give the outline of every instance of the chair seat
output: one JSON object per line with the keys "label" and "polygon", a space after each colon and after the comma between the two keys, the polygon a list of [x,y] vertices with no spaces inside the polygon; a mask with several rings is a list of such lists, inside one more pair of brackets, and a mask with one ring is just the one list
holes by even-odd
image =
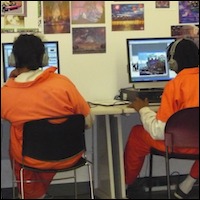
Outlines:
{"label": "chair seat", "polygon": [[[199,154],[193,155],[195,154],[190,154],[176,153],[172,152],[174,153],[169,153],[168,155],[169,159],[174,158],[181,159],[185,159],[194,160],[199,158]],[[154,148],[151,148],[150,153],[151,154],[165,157],[166,156],[166,152],[160,151]]]}
{"label": "chair seat", "polygon": [[24,169],[25,169],[38,172],[64,172],[74,170],[85,165],[86,165],[87,161],[86,159],[82,158],[76,163],[76,164],[70,167],[68,167],[60,169],[42,169],[31,167],[26,165],[22,165]]}

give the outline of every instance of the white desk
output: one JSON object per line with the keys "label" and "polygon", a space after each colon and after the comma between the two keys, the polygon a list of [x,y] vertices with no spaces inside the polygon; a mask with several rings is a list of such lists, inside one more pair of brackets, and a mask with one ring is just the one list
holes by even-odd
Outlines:
{"label": "white desk", "polygon": [[[94,169],[95,191],[95,195],[102,199],[126,199],[125,179],[124,174],[124,161],[123,157],[124,151],[123,138],[121,116],[126,115],[137,113],[134,109],[128,108],[126,104],[121,106],[97,106],[91,109],[92,113],[94,116],[95,122],[93,128],[93,145],[94,155],[93,159],[94,163]],[[152,106],[152,109],[156,111],[158,108],[158,106]]]}
{"label": "white desk", "polygon": [[115,193],[114,174],[113,167],[113,160],[112,145],[111,136],[110,117],[113,116],[118,116],[122,113],[122,109],[116,106],[96,106],[91,109],[93,117],[95,122],[93,128],[93,151],[94,173],[94,180],[95,196],[102,199],[114,199],[116,198]]}

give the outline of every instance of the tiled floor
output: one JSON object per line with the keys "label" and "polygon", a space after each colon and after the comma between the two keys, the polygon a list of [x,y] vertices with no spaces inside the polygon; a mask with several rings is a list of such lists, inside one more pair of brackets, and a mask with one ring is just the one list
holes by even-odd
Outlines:
{"label": "tiled floor", "polygon": [[[131,199],[166,199],[168,198],[167,194],[166,179],[165,177],[160,177],[162,178],[153,178],[153,180],[152,182],[153,186],[151,196],[150,193],[148,191],[149,188],[148,183],[148,178],[142,178],[137,180],[134,184],[129,186],[127,190],[127,196]],[[171,178],[171,184],[173,185],[171,191],[171,199],[176,199],[174,196],[174,192],[178,183],[182,182],[185,178],[185,176],[174,176],[172,177]],[[190,199],[199,199],[199,183],[196,183],[191,192],[190,193]]]}
{"label": "tiled floor", "polygon": [[[150,197],[145,184],[147,183],[147,181],[141,180],[137,182],[136,186],[130,186],[127,191],[128,197],[131,199],[167,199],[167,192],[166,190],[162,191],[154,191],[152,192],[152,196]],[[55,199],[75,199],[73,195],[73,184],[59,184],[51,185],[48,192],[55,197],[53,198]],[[89,184],[87,183],[78,183],[78,199],[90,199],[89,188]],[[12,199],[12,190],[13,189],[10,188],[6,189],[2,189],[2,194],[4,199]],[[199,186],[195,186],[191,192],[190,199],[199,199]],[[171,199],[175,199],[173,195],[172,195]],[[95,197],[96,200],[99,197]]]}
{"label": "tiled floor", "polygon": [[[129,191],[129,196],[128,194],[129,199],[168,199],[167,192],[166,190],[162,191],[153,191],[151,195],[151,197],[148,192],[145,192],[145,191],[141,189],[142,190],[136,190],[138,191],[134,193],[134,189],[133,191]],[[192,191],[191,190],[190,195],[189,199],[199,199],[199,187],[194,187]],[[172,190],[171,193],[171,199],[176,199],[174,195],[174,190]]]}
{"label": "tiled floor", "polygon": [[[58,184],[50,185],[48,192],[50,194],[54,196],[54,199],[75,199],[74,194],[74,185],[69,183],[65,184]],[[78,199],[90,199],[89,188],[89,183],[78,183]],[[13,198],[12,193],[12,188],[4,188],[3,187],[2,192],[3,199],[11,199]]]}

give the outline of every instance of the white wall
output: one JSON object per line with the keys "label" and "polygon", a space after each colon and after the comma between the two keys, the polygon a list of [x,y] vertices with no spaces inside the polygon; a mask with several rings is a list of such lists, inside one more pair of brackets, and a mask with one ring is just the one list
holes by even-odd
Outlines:
{"label": "white wall", "polygon": [[[128,83],[127,64],[126,38],[155,37],[166,37],[171,36],[171,25],[179,25],[178,16],[178,1],[170,1],[170,8],[155,9],[155,1],[149,1],[143,2],[145,7],[144,19],[145,25],[144,31],[134,30],[136,31],[112,31],[111,22],[111,4],[117,4],[113,1],[106,1],[105,4],[106,20],[105,24],[84,25],[87,27],[98,27],[106,26],[106,53],[82,54],[80,55],[76,54],[72,54],[72,33],[52,34],[46,34],[45,36],[47,40],[58,40],[59,42],[60,61],[61,73],[69,77],[76,85],[84,97],[89,101],[94,100],[109,99],[117,95],[120,88],[132,86]],[[34,27],[35,28],[37,24],[37,1],[27,1],[27,16],[25,20],[26,28]],[[16,33],[7,33],[5,34],[1,33],[1,43],[6,42],[13,42],[14,37],[19,35]],[[70,27],[85,27],[83,26],[73,25]],[[1,85],[3,80],[1,70]],[[1,17],[1,22],[3,25],[3,17]],[[120,3],[131,3],[127,1]]]}

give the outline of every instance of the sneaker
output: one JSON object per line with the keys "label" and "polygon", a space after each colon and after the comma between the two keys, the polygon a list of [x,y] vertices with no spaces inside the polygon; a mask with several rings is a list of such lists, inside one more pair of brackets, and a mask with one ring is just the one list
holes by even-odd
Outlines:
{"label": "sneaker", "polygon": [[54,196],[50,194],[47,193],[44,198],[45,199],[54,199]]}
{"label": "sneaker", "polygon": [[189,195],[190,194],[185,194],[178,186],[177,189],[174,194],[174,197],[177,199],[188,199]]}
{"label": "sneaker", "polygon": [[146,182],[145,180],[141,179],[136,179],[136,181],[132,184],[127,187],[126,192],[126,197],[129,199],[139,199],[141,196],[141,194],[146,196],[145,190]]}

